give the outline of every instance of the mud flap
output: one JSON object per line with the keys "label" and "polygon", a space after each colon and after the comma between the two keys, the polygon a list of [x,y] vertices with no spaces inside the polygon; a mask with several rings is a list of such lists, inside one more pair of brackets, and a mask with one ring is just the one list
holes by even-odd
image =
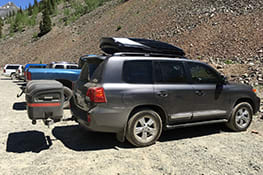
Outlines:
{"label": "mud flap", "polygon": [[126,131],[127,126],[125,125],[123,130],[121,131],[123,132],[120,132],[116,133],[116,138],[118,141],[123,143],[124,141],[125,143]]}

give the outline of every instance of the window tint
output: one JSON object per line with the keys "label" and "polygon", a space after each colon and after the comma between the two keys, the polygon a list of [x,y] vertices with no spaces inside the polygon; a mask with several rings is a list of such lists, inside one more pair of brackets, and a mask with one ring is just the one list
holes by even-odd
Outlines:
{"label": "window tint", "polygon": [[188,63],[190,72],[191,74],[192,79],[195,84],[213,84],[218,83],[219,79],[217,74],[216,74],[214,70],[209,67],[202,64],[196,63]]}
{"label": "window tint", "polygon": [[153,82],[152,79],[152,62],[150,61],[125,61],[123,67],[123,80],[128,83],[143,84],[150,84]]}
{"label": "window tint", "polygon": [[18,69],[19,66],[7,66],[6,69]]}
{"label": "window tint", "polygon": [[66,65],[67,69],[78,69],[78,66],[72,65],[67,65],[67,67]]}
{"label": "window tint", "polygon": [[90,79],[93,75],[95,71],[99,65],[101,63],[84,63],[83,67],[82,65],[82,70],[80,74],[80,79],[81,81],[85,81],[86,82],[90,80]]}
{"label": "window tint", "polygon": [[101,62],[103,63],[97,64],[99,66],[96,68],[91,65],[91,66],[90,68],[93,75],[90,75],[92,82],[97,83],[99,83],[102,79],[103,72],[105,63],[105,61]]}
{"label": "window tint", "polygon": [[57,65],[56,64],[55,69],[64,69],[64,65]]}
{"label": "window tint", "polygon": [[185,83],[187,82],[187,78],[185,74],[183,63],[176,61],[163,61],[155,64],[156,66],[155,72],[156,82],[163,83],[171,83],[176,84]]}

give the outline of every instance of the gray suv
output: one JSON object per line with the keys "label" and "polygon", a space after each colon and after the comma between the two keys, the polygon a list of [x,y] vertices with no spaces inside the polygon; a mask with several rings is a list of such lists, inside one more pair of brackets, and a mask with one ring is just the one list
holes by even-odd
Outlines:
{"label": "gray suv", "polygon": [[123,141],[126,139],[132,144],[139,147],[154,144],[163,130],[189,126],[217,123],[226,123],[227,126],[234,131],[243,131],[248,128],[252,120],[252,115],[259,111],[260,100],[256,95],[252,87],[241,84],[231,84],[212,67],[204,63],[187,59],[180,55],[167,55],[167,52],[163,53],[151,53],[138,53],[134,52],[114,53],[105,57],[97,57],[95,56],[91,59],[87,59],[82,68],[82,71],[79,79],[74,86],[74,94],[71,103],[71,111],[77,122],[82,126],[92,131],[109,132],[116,133],[118,141]]}

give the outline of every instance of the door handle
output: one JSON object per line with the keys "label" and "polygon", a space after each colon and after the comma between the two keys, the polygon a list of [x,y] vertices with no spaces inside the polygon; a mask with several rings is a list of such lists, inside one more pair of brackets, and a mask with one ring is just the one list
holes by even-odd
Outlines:
{"label": "door handle", "polygon": [[196,90],[195,93],[196,95],[200,96],[204,96],[205,95],[204,91],[200,90]]}
{"label": "door handle", "polygon": [[167,97],[168,95],[169,94],[165,91],[159,91],[157,94],[158,96],[163,97]]}

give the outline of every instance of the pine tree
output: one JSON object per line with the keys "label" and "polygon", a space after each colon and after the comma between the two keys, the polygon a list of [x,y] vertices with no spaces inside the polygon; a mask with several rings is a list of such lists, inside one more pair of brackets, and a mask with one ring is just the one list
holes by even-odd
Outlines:
{"label": "pine tree", "polygon": [[48,11],[49,15],[53,14],[54,9],[52,4],[51,0],[47,0],[46,3],[46,7]]}
{"label": "pine tree", "polygon": [[23,14],[23,11],[21,6],[20,5],[19,13],[22,14]]}
{"label": "pine tree", "polygon": [[42,21],[40,23],[40,27],[39,25],[40,31],[41,32],[37,35],[40,37],[46,34],[50,31],[51,31],[52,27],[51,28],[51,23],[52,23],[50,18],[49,15],[48,9],[47,6],[46,7],[42,13]]}
{"label": "pine tree", "polygon": [[38,7],[38,3],[37,0],[34,0],[34,4],[33,7]]}
{"label": "pine tree", "polygon": [[19,29],[20,15],[20,13],[16,15],[15,18],[14,22],[11,24],[11,33],[14,33],[18,31]]}
{"label": "pine tree", "polygon": [[33,12],[33,8],[30,2],[29,4],[28,11],[28,15],[31,16],[32,16]]}

